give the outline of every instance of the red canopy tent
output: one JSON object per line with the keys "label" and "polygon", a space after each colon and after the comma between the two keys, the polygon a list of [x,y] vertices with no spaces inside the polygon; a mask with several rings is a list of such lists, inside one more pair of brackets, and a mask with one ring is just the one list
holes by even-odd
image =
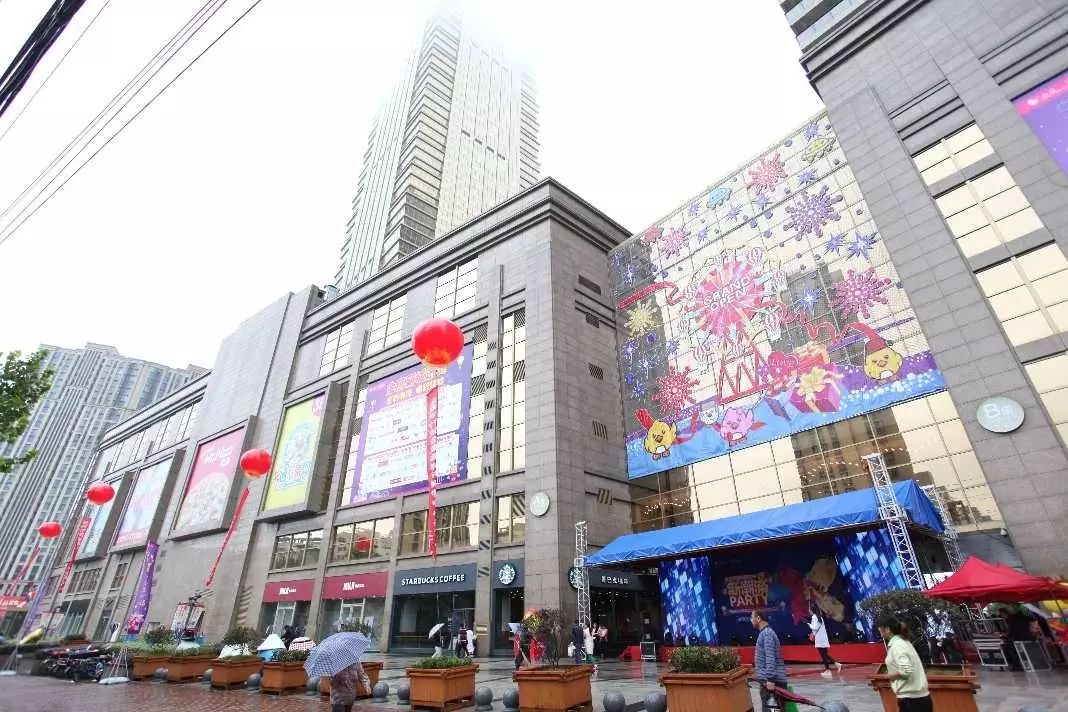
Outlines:
{"label": "red canopy tent", "polygon": [[1031,602],[1061,599],[1068,599],[1068,587],[1049,578],[1029,575],[999,564],[990,564],[974,556],[969,556],[960,569],[947,579],[927,590],[926,595],[960,603],[1019,602]]}

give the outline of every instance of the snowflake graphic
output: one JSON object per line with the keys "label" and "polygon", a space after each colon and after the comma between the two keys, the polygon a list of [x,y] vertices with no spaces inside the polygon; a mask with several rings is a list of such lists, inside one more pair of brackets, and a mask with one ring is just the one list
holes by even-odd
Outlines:
{"label": "snowflake graphic", "polygon": [[822,237],[822,227],[832,220],[836,221],[842,218],[834,205],[843,200],[843,195],[829,196],[829,186],[823,185],[819,193],[813,194],[803,191],[791,205],[786,206],[786,210],[791,216],[791,220],[784,225],[785,229],[797,231],[795,237],[799,238],[813,232],[817,237]]}
{"label": "snowflake graphic", "polygon": [[786,179],[785,167],[778,152],[763,159],[753,168],[749,170],[749,186],[755,188],[761,192],[771,192],[782,181]]}
{"label": "snowflake graphic", "polygon": [[698,240],[702,242],[706,240],[709,236],[710,227],[706,225],[699,229],[697,234]]}
{"label": "snowflake graphic", "polygon": [[806,285],[803,290],[800,298],[797,303],[799,309],[794,311],[799,311],[803,310],[809,313],[810,315],[814,313],[815,307],[822,293]]}
{"label": "snowflake graphic", "polygon": [[741,210],[739,206],[731,205],[728,210],[725,217],[731,220],[735,220],[741,217]]}
{"label": "snowflake graphic", "polygon": [[679,339],[670,339],[667,344],[667,350],[669,354],[674,354],[678,352],[679,346]]}
{"label": "snowflake graphic", "polygon": [[692,202],[688,207],[687,212],[689,217],[693,217],[698,215],[700,209],[697,202]]}
{"label": "snowflake graphic", "polygon": [[888,300],[883,294],[893,280],[879,277],[875,272],[875,267],[869,267],[865,272],[859,273],[849,269],[847,277],[832,285],[835,293],[831,303],[845,318],[853,315],[869,319],[871,310],[878,304],[888,305]]}
{"label": "snowflake graphic", "polygon": [[836,140],[834,137],[822,136],[813,139],[801,153],[801,157],[805,162],[810,164],[830,153],[834,147]]}
{"label": "snowflake graphic", "polygon": [[686,308],[696,319],[698,327],[720,339],[735,343],[744,335],[747,322],[760,310],[769,307],[770,296],[768,292],[771,284],[758,266],[735,257],[731,257],[712,267],[697,285],[686,291],[688,299]]}
{"label": "snowflake graphic", "polygon": [[647,391],[646,383],[640,381],[636,381],[632,384],[631,393],[631,400],[643,400]]}
{"label": "snowflake graphic", "polygon": [[656,378],[656,389],[652,397],[653,401],[657,403],[661,415],[665,417],[676,417],[685,407],[697,403],[693,394],[693,388],[699,385],[699,380],[689,378],[692,367],[688,366],[681,372],[669,366],[669,373]]}
{"label": "snowflake graphic", "polygon": [[870,262],[870,251],[874,246],[877,240],[877,233],[864,234],[857,232],[853,241],[849,246],[848,250],[850,257],[858,257]]}
{"label": "snowflake graphic", "polygon": [[677,227],[669,230],[667,234],[662,237],[659,243],[662,257],[679,256],[682,248],[686,243],[689,231],[682,227]]}
{"label": "snowflake graphic", "polygon": [[728,200],[732,192],[731,188],[725,186],[721,186],[711,191],[707,200],[707,206],[710,208],[715,208],[720,206]]}
{"label": "snowflake graphic", "polygon": [[819,128],[818,121],[814,121],[805,128],[804,133],[804,138],[808,141],[810,141],[817,136],[819,132]]}
{"label": "snowflake graphic", "polygon": [[816,170],[812,168],[809,168],[802,171],[797,175],[799,182],[803,185],[811,184],[817,180],[817,174]]}
{"label": "snowflake graphic", "polygon": [[638,343],[633,339],[628,339],[625,343],[622,350],[624,355],[628,361],[633,360],[634,357],[638,350]]}
{"label": "snowflake graphic", "polygon": [[845,233],[831,233],[825,247],[825,251],[828,255],[830,253],[839,254],[840,249],[844,246],[845,240]]}
{"label": "snowflake graphic", "polygon": [[640,337],[657,327],[656,310],[652,303],[648,302],[640,301],[630,309],[625,325],[631,336]]}
{"label": "snowflake graphic", "polygon": [[651,227],[642,234],[641,239],[644,243],[651,246],[652,245],[659,241],[663,233],[663,229],[659,227]]}
{"label": "snowflake graphic", "polygon": [[760,212],[764,210],[770,202],[769,198],[762,192],[758,192],[754,199],[754,202],[757,208],[757,212]]}

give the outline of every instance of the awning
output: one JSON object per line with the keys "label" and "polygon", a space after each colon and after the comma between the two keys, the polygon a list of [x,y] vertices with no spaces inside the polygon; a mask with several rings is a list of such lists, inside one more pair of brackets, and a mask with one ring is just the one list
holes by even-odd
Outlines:
{"label": "awning", "polygon": [[960,569],[947,579],[925,592],[928,596],[943,598],[950,601],[968,603],[1011,602],[1033,602],[1068,597],[1068,587],[1049,578],[1029,575],[999,564],[991,564],[970,555]]}
{"label": "awning", "polygon": [[[716,549],[790,537],[832,532],[836,530],[869,526],[881,521],[874,488],[858,491],[710,521],[618,537],[602,549],[587,557],[586,565],[597,566],[655,559],[676,558]],[[915,481],[909,480],[893,485],[897,499],[912,523],[941,533],[944,528],[936,509]]]}

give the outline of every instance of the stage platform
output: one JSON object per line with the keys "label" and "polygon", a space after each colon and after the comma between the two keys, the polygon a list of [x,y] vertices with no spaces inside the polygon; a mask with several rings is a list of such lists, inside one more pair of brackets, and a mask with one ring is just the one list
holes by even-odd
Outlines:
{"label": "stage platform", "polygon": [[[880,643],[844,643],[830,645],[830,654],[835,660],[844,664],[874,664],[883,662],[886,655],[886,647]],[[820,656],[812,644],[806,645],[782,645],[784,660],[788,663],[820,663]],[[640,661],[639,645],[632,645],[624,649],[619,659],[625,661]],[[753,664],[754,646],[742,646],[737,648],[744,664]],[[660,662],[667,662],[675,647],[657,645],[657,656]]]}

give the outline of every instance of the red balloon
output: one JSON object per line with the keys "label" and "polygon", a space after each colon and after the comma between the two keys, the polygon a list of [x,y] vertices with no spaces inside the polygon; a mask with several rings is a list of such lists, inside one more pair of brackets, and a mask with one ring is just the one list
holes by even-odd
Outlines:
{"label": "red balloon", "polygon": [[439,318],[431,318],[418,325],[412,334],[412,348],[419,359],[426,365],[433,368],[444,368],[457,359],[464,346],[464,334],[455,323],[447,319]]}
{"label": "red balloon", "polygon": [[356,548],[357,552],[364,553],[370,552],[371,548],[371,539],[367,537],[361,536],[356,539]]}
{"label": "red balloon", "polygon": [[40,536],[46,539],[51,539],[59,536],[62,530],[61,526],[58,522],[50,521],[42,524],[38,529]]}
{"label": "red balloon", "polygon": [[258,478],[264,475],[270,470],[272,461],[270,453],[263,449],[252,449],[242,454],[240,461],[240,466],[245,475],[251,478]]}
{"label": "red balloon", "polygon": [[112,500],[115,494],[114,489],[110,484],[99,482],[89,487],[86,493],[87,499],[94,504],[98,505],[102,505]]}

